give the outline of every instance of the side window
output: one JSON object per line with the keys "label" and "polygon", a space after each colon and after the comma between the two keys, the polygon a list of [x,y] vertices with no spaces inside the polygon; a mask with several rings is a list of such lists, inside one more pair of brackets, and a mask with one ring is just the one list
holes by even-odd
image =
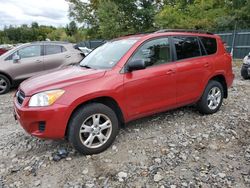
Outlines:
{"label": "side window", "polygon": [[63,52],[67,51],[65,47],[63,46],[61,46],[62,52]]}
{"label": "side window", "polygon": [[202,55],[203,56],[207,55],[207,52],[206,52],[204,47],[201,42],[200,40],[199,43]]}
{"label": "side window", "polygon": [[61,53],[67,50],[62,46],[58,45],[46,45],[45,48],[45,55],[49,55]]}
{"label": "side window", "polygon": [[34,45],[30,46],[23,48],[19,50],[18,51],[18,55],[19,55],[21,59],[26,58],[41,56],[41,46],[39,45]]}
{"label": "side window", "polygon": [[170,50],[169,38],[160,38],[159,39],[155,39],[148,42],[147,42],[137,50],[130,61],[141,59],[145,60],[147,66],[152,66],[166,63],[171,61]]}
{"label": "side window", "polygon": [[201,53],[198,40],[197,37],[179,36],[175,37],[173,37],[175,48],[176,50],[177,60],[181,60],[183,59],[196,57],[201,56]]}
{"label": "side window", "polygon": [[215,38],[204,37],[200,37],[200,39],[204,46],[208,55],[211,55],[216,53],[217,51],[217,43]]}

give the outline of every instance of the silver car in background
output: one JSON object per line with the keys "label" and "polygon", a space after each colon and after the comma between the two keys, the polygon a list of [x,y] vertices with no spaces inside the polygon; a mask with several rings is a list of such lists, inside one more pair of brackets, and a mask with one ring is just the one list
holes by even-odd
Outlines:
{"label": "silver car in background", "polygon": [[0,94],[7,93],[11,87],[16,85],[23,80],[41,73],[45,73],[49,71],[54,69],[58,69],[67,66],[77,64],[84,58],[81,51],[74,48],[73,44],[65,42],[49,42],[45,41],[43,42],[39,42],[27,43],[19,46],[3,54],[0,58]]}

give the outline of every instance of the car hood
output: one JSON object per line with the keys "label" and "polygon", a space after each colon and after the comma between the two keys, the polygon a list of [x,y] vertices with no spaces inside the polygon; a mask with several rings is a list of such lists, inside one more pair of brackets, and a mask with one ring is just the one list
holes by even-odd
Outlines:
{"label": "car hood", "polygon": [[53,89],[57,89],[66,87],[70,85],[75,84],[102,77],[105,73],[107,71],[103,70],[100,70],[88,69],[78,66],[69,66],[71,67],[66,67],[59,70],[48,72],[50,73],[42,74],[31,78],[21,83],[20,88],[25,94],[25,96],[31,96],[36,93]]}

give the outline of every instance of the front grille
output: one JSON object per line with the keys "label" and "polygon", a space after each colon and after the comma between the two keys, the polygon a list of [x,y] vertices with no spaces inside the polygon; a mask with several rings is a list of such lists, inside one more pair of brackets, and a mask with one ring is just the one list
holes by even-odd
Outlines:
{"label": "front grille", "polygon": [[23,91],[20,90],[16,93],[17,101],[20,105],[22,105],[25,98],[25,95]]}

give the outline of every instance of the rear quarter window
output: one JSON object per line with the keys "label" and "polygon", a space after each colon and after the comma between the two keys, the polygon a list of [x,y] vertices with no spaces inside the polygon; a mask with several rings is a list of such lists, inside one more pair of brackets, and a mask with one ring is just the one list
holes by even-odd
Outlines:
{"label": "rear quarter window", "polygon": [[215,38],[205,37],[200,37],[200,39],[207,53],[207,55],[211,55],[216,53],[217,51],[217,42]]}
{"label": "rear quarter window", "polygon": [[65,47],[64,47],[60,45],[45,45],[45,55],[49,55],[61,53],[66,51]]}

